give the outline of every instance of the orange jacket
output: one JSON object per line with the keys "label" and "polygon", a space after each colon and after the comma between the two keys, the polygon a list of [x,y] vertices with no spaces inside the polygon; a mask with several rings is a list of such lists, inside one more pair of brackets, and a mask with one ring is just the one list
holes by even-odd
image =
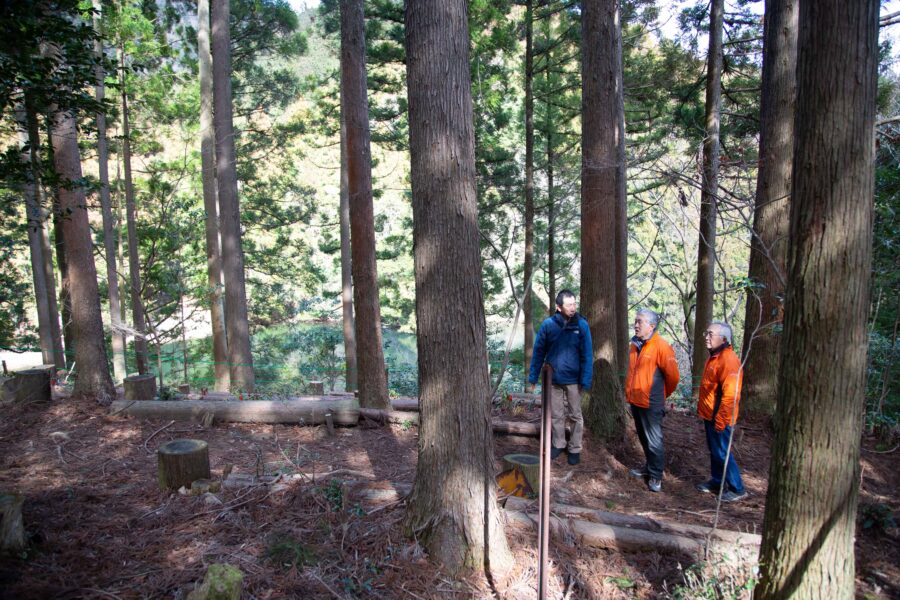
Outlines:
{"label": "orange jacket", "polygon": [[739,401],[742,382],[742,372],[740,360],[730,346],[713,356],[710,356],[706,362],[700,386],[699,397],[697,409],[698,414],[703,420],[715,421],[716,431],[723,431],[725,427],[736,423],[738,415]]}
{"label": "orange jacket", "polygon": [[664,396],[668,397],[677,387],[680,377],[674,351],[669,344],[654,332],[650,339],[645,342],[639,354],[633,341],[630,345],[629,358],[629,365],[625,385],[626,400],[630,403],[641,408],[650,408],[650,395],[656,370],[660,369],[664,378]]}

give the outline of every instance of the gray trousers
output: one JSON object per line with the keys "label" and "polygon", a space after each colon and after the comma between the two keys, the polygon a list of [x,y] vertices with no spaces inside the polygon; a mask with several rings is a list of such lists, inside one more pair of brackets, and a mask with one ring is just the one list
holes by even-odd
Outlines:
{"label": "gray trousers", "polygon": [[663,407],[640,408],[629,404],[638,436],[646,458],[645,470],[651,478],[661,480],[665,466],[665,456],[663,440],[662,422],[665,412]]}
{"label": "gray trousers", "polygon": [[552,426],[551,443],[554,448],[566,448],[565,427],[567,417],[573,421],[572,433],[568,442],[568,452],[572,454],[581,453],[584,425],[581,404],[581,396],[577,383],[568,385],[552,385],[550,397]]}

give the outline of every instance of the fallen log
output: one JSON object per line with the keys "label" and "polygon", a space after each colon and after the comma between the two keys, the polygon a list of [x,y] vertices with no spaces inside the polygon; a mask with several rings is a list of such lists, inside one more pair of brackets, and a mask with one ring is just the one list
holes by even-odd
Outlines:
{"label": "fallen log", "polygon": [[131,401],[120,400],[112,403],[111,413],[143,418],[168,419],[179,421],[200,420],[209,414],[216,421],[239,422],[274,423],[317,425],[326,423],[326,413],[331,413],[335,425],[353,426],[357,424],[360,415],[358,403],[350,397],[332,398],[324,397],[313,399],[297,399],[285,401],[230,401],[220,400]]}
{"label": "fallen log", "polygon": [[[419,425],[419,416],[418,412],[362,408],[358,410],[361,416],[380,423],[390,423],[408,425]],[[540,433],[539,424],[526,422],[495,420],[492,423],[493,432],[499,434],[516,435],[528,437],[539,437]]]}

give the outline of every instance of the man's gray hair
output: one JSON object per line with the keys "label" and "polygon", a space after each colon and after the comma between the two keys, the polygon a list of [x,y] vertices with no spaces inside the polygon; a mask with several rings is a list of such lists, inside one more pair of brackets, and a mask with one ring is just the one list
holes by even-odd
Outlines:
{"label": "man's gray hair", "polygon": [[729,345],[733,345],[733,333],[732,329],[730,325],[723,321],[712,321],[709,325],[717,325],[720,329],[720,333],[725,339]]}
{"label": "man's gray hair", "polygon": [[651,325],[656,329],[658,325],[660,319],[659,314],[649,309],[641,308],[636,312],[636,316],[644,316]]}

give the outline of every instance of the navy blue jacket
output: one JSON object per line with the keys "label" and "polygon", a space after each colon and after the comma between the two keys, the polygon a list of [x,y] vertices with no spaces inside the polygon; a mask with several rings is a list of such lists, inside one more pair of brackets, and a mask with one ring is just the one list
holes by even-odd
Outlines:
{"label": "navy blue jacket", "polygon": [[536,384],[545,361],[553,367],[552,384],[557,385],[579,384],[584,390],[589,390],[592,382],[592,339],[587,321],[577,313],[567,322],[559,311],[542,323],[535,341],[529,376],[529,383]]}

